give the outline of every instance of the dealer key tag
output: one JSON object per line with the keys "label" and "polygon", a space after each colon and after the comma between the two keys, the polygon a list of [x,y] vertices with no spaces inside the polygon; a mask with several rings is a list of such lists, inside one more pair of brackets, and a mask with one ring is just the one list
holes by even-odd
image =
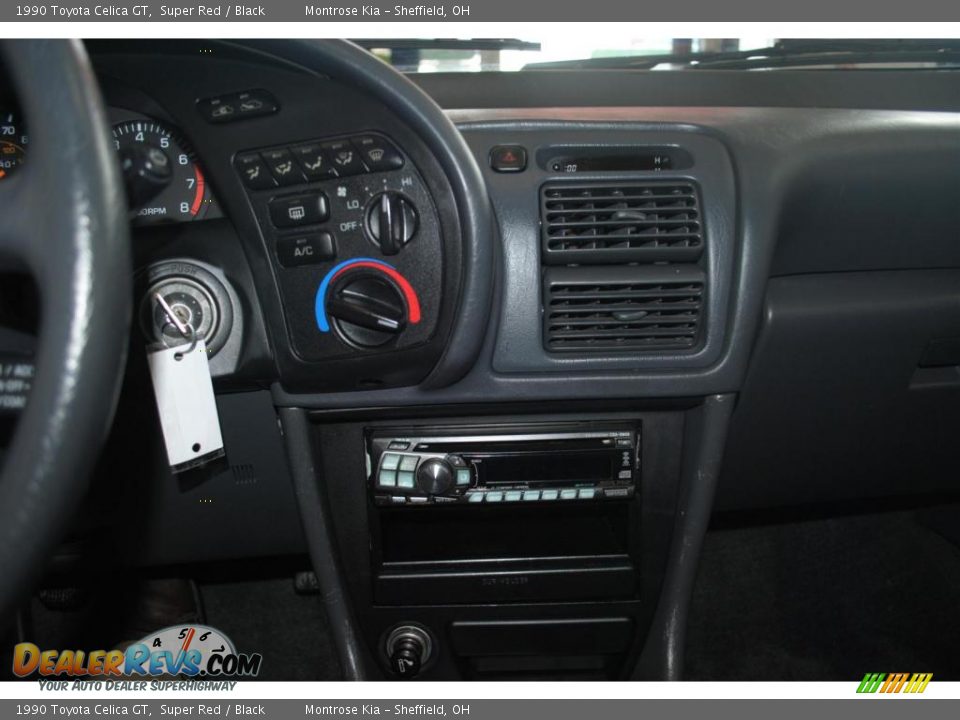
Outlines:
{"label": "dealer key tag", "polygon": [[[169,464],[172,472],[177,473],[196,467],[224,455],[223,443],[205,343],[202,339],[196,339],[192,326],[180,324],[173,313],[169,311],[168,316],[185,336],[185,344],[174,347],[148,351],[148,361]],[[158,301],[167,311],[170,307],[158,296]]]}

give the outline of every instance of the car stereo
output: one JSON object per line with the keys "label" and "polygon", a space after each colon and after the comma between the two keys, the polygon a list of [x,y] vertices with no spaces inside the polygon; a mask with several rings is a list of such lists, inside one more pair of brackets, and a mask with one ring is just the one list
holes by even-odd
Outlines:
{"label": "car stereo", "polygon": [[453,504],[480,505],[519,503],[560,503],[626,499],[632,496],[639,477],[638,429],[615,428],[577,432],[524,432],[520,434],[484,434],[479,431],[461,435],[393,434],[368,437],[370,493],[375,504],[404,506]]}

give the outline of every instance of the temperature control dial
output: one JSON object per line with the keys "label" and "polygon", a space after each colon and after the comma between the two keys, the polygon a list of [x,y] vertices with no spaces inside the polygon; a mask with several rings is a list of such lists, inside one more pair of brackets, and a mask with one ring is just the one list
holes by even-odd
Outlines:
{"label": "temperature control dial", "polygon": [[418,217],[416,209],[412,202],[402,194],[392,191],[387,191],[375,196],[368,208],[366,216],[366,225],[370,236],[380,248],[384,255],[395,255],[413,238],[417,231]]}
{"label": "temperature control dial", "polygon": [[335,286],[327,302],[327,311],[334,320],[335,327],[346,340],[359,347],[371,348],[386,344],[406,327],[406,309],[402,295],[389,279],[378,274],[349,274]]}

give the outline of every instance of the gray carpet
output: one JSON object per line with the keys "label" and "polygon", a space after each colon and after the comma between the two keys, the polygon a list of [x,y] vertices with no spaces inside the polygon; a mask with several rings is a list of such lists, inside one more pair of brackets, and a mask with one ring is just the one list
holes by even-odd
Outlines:
{"label": "gray carpet", "polygon": [[934,672],[934,680],[960,680],[960,550],[938,534],[916,522],[912,512],[858,516],[737,529],[716,530],[709,532],[694,597],[687,647],[686,677],[695,680],[858,680],[867,672]]}
{"label": "gray carpet", "polygon": [[259,679],[283,681],[341,679],[339,666],[319,596],[301,596],[294,592],[292,578],[222,583],[201,583],[200,588],[208,623],[226,633],[234,642],[239,652],[260,652],[264,657]]}

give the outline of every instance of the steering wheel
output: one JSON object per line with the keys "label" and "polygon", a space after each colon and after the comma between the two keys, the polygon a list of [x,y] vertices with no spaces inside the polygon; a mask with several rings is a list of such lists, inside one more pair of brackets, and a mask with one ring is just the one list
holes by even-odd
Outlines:
{"label": "steering wheel", "polygon": [[132,309],[131,262],[126,202],[113,149],[109,143],[108,125],[97,82],[80,41],[22,40],[0,42],[0,56],[16,91],[30,137],[30,153],[21,167],[0,182],[0,268],[30,273],[40,296],[41,318],[35,363],[36,369],[27,405],[20,415],[0,473],[0,628],[33,585],[87,487],[87,480],[111,423],[123,371]]}

